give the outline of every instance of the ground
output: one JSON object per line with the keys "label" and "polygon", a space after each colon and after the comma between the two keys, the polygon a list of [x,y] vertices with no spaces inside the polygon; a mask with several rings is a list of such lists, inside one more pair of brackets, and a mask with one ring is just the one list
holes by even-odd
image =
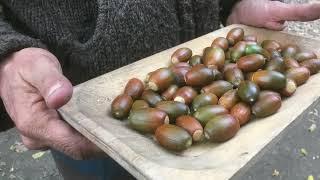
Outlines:
{"label": "ground", "polygon": [[[245,167],[232,178],[235,179],[305,179],[312,174],[315,179],[320,179],[320,144],[318,138],[320,134],[320,127],[319,120],[318,111],[320,111],[320,103],[317,102],[312,106],[299,118],[278,138],[260,153]],[[63,179],[59,173],[56,167],[49,151],[42,152],[40,151],[27,151],[22,144],[15,128],[8,131],[0,133],[0,179],[37,180],[59,180]],[[289,22],[286,31],[307,37],[320,39],[320,20],[305,23],[297,22]],[[286,2],[293,3],[302,3],[311,2],[311,0],[286,0]],[[309,127],[315,128],[314,132],[309,131]]]}

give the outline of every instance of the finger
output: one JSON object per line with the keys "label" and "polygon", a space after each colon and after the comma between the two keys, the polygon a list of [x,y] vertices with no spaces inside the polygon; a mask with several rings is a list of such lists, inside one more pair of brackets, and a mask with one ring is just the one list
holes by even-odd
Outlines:
{"label": "finger", "polygon": [[284,29],[285,27],[285,25],[283,23],[279,22],[267,22],[265,25],[266,28],[273,30],[280,31]]}
{"label": "finger", "polygon": [[320,18],[320,3],[304,4],[288,4],[275,1],[271,3],[270,11],[271,9],[271,14],[278,18],[277,19],[277,20],[294,21],[312,21]]}
{"label": "finger", "polygon": [[26,67],[22,68],[22,78],[37,89],[40,93],[44,99],[48,107],[56,109],[62,106],[69,101],[72,95],[73,87],[69,80],[64,77],[56,63],[51,59],[45,56],[41,56],[44,58],[31,61],[29,61]]}
{"label": "finger", "polygon": [[48,146],[46,146],[38,141],[36,141],[30,138],[23,135],[20,135],[22,142],[26,147],[27,148],[30,150],[48,150]]}

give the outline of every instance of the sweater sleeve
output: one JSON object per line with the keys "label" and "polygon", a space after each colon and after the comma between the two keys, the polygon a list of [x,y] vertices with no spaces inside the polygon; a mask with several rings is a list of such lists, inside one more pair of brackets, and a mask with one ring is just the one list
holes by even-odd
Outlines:
{"label": "sweater sleeve", "polygon": [[24,48],[30,47],[47,48],[44,44],[43,45],[39,39],[36,39],[24,34],[17,31],[12,27],[8,21],[7,22],[5,16],[1,11],[0,14],[0,59],[1,59],[7,55],[16,51],[20,50]]}

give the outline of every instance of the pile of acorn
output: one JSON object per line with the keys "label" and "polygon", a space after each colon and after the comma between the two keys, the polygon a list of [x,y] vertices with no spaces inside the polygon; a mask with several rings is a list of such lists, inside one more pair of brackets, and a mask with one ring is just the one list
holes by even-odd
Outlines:
{"label": "pile of acorn", "polygon": [[220,36],[214,40],[211,46],[204,49],[202,55],[194,55],[189,48],[179,48],[171,55],[171,66],[161,68],[149,73],[144,82],[135,78],[129,80],[125,87],[124,92],[113,100],[111,107],[112,115],[118,119],[128,119],[129,126],[138,132],[155,134],[155,138],[161,146],[169,150],[180,151],[186,149],[196,142],[207,141],[219,143],[227,141],[236,135],[242,125],[255,118],[263,118],[276,113],[281,106],[281,100],[294,94],[298,86],[306,83],[310,76],[320,71],[320,61],[314,52],[303,51],[295,44],[282,45],[277,40],[264,40],[260,45],[254,35],[245,35],[243,28],[234,28],[228,32],[226,38]]}

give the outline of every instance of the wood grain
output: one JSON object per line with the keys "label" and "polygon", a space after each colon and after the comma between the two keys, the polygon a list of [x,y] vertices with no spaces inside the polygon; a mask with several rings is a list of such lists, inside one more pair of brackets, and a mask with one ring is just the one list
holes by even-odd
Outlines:
{"label": "wood grain", "polygon": [[238,27],[244,28],[246,34],[255,34],[260,42],[264,39],[274,39],[279,41],[284,45],[290,43],[296,43],[300,45],[302,49],[314,51],[319,57],[320,53],[320,42],[316,40],[297,36],[282,32],[276,32],[268,30],[239,25],[233,25],[221,29],[175,47],[141,60],[86,82],[75,87],[74,94],[70,102],[59,110],[60,113],[65,120],[81,133],[96,144],[138,179],[198,179],[217,179],[221,180],[230,178],[273,139],[282,131],[298,116],[319,97],[320,83],[320,74],[312,76],[306,84],[299,87],[296,93],[290,98],[284,100],[281,108],[278,113],[267,118],[253,121],[241,128],[236,137],[225,143],[221,144],[217,144],[209,143],[194,145],[189,149],[184,152],[177,154],[165,150],[154,141],[152,136],[146,136],[138,133],[128,128],[125,121],[120,121],[113,119],[110,115],[110,105],[114,97],[121,93],[127,81],[131,78],[135,77],[143,80],[147,73],[163,66],[167,66],[171,55],[178,47],[188,47],[192,49],[195,54],[201,54],[203,48],[210,46],[213,39],[220,36],[225,37],[227,33],[231,28]]}

